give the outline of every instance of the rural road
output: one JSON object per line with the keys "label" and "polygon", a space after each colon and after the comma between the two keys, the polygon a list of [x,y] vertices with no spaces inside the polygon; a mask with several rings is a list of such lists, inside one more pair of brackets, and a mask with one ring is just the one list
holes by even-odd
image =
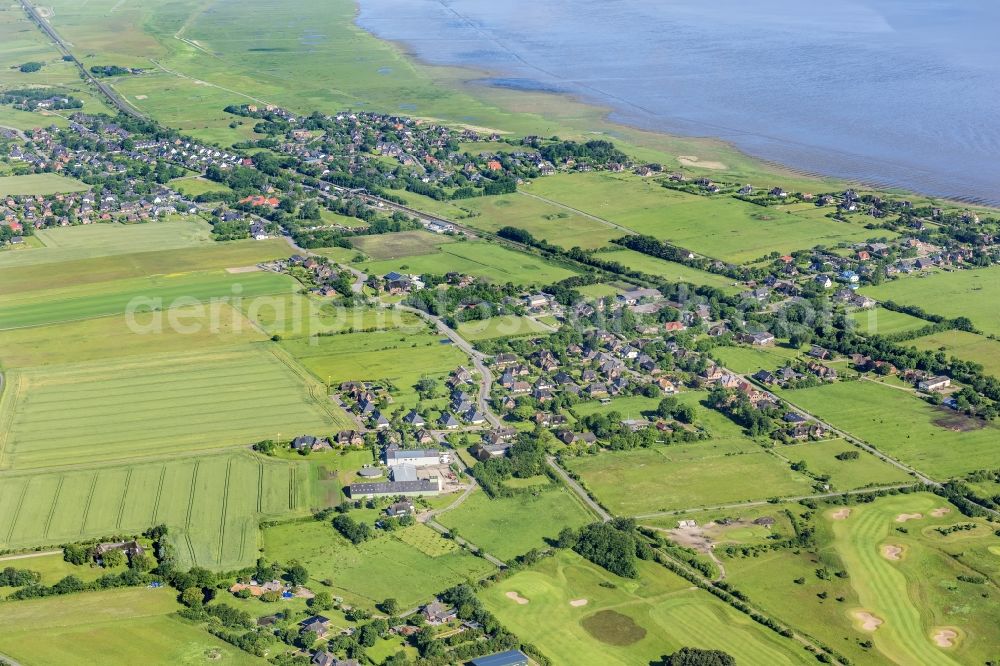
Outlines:
{"label": "rural road", "polygon": [[594,513],[598,515],[603,522],[609,522],[613,517],[606,511],[594,500],[589,495],[578,482],[575,481],[555,460],[552,456],[546,456],[546,462],[567,485]]}
{"label": "rural road", "polygon": [[[755,500],[703,507],[694,507],[641,514],[632,517],[637,520],[651,519],[669,516],[679,516],[694,512],[723,510],[745,508],[771,504],[770,500]],[[907,483],[835,492],[778,498],[781,502],[796,502],[809,499],[824,499],[848,495],[858,495],[885,490],[901,489],[913,486],[915,484]]]}
{"label": "rural road", "polygon": [[395,305],[399,309],[413,313],[435,324],[439,332],[449,338],[453,344],[469,356],[474,366],[480,373],[482,380],[480,384],[477,400],[478,408],[492,427],[499,428],[501,424],[499,417],[493,413],[489,405],[489,398],[494,378],[492,372],[486,365],[484,361],[486,357],[481,353],[474,349],[471,344],[459,335],[455,330],[448,326],[438,317],[418,309],[401,305]]}
{"label": "rural road", "polygon": [[27,559],[62,553],[64,551],[56,549],[58,550],[47,550],[0,557],[0,562]]}

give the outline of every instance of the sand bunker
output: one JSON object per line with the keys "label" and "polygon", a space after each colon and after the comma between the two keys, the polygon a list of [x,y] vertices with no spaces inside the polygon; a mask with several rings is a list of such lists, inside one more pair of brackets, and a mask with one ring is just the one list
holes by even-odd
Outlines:
{"label": "sand bunker", "polygon": [[515,602],[520,605],[525,605],[529,603],[528,599],[521,596],[515,591],[508,591],[505,595],[507,598]]}
{"label": "sand bunker", "polygon": [[681,155],[677,157],[679,163],[685,166],[700,167],[708,169],[720,170],[728,168],[723,162],[702,160],[699,157],[691,155]]}
{"label": "sand bunker", "polygon": [[923,514],[919,513],[902,513],[897,516],[895,520],[899,523],[904,523],[910,520],[915,520],[923,518]]}
{"label": "sand bunker", "polygon": [[262,270],[259,266],[255,265],[250,266],[236,267],[230,267],[225,269],[227,273],[232,274],[240,274],[244,273],[257,272]]}
{"label": "sand bunker", "polygon": [[148,99],[148,96],[143,94],[141,94],[135,96],[135,99],[140,100],[144,100]]}
{"label": "sand bunker", "polygon": [[882,556],[889,560],[896,561],[901,560],[903,551],[902,547],[894,545],[883,545],[881,549]]}
{"label": "sand bunker", "polygon": [[947,648],[953,647],[958,636],[958,632],[952,629],[943,628],[935,631],[932,638],[934,642],[938,647]]}
{"label": "sand bunker", "polygon": [[951,512],[951,509],[946,507],[942,507],[932,510],[930,513],[931,516],[936,517],[940,517],[945,515]]}
{"label": "sand bunker", "polygon": [[856,620],[860,621],[861,628],[865,631],[873,632],[879,628],[883,624],[883,620],[866,611],[855,611],[853,614]]}
{"label": "sand bunker", "polygon": [[587,599],[576,599],[569,602],[570,607],[581,607],[587,605],[588,601]]}
{"label": "sand bunker", "polygon": [[851,509],[847,508],[842,508],[830,514],[830,517],[834,520],[844,520],[848,518],[851,513]]}

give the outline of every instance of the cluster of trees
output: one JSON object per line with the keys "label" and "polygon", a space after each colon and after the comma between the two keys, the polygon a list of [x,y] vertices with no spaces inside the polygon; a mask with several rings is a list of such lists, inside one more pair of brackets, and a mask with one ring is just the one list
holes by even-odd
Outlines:
{"label": "cluster of trees", "polygon": [[759,409],[752,404],[746,395],[737,391],[715,387],[710,392],[708,398],[709,406],[727,415],[735,422],[745,428],[750,437],[769,436],[775,429],[777,420],[781,418],[781,410],[776,408]]}
{"label": "cluster of trees", "polygon": [[33,73],[39,71],[43,67],[43,63],[35,61],[30,61],[24,63],[19,66],[19,71],[23,73]]}
{"label": "cluster of trees", "polygon": [[128,75],[135,73],[134,69],[113,65],[107,65],[103,66],[94,66],[90,67],[90,72],[97,77],[112,77]]}
{"label": "cluster of trees", "polygon": [[359,523],[346,514],[342,513],[333,518],[331,522],[332,526],[343,536],[356,545],[362,543],[375,537],[376,533],[372,527],[366,523]]}
{"label": "cluster of trees", "polygon": [[0,92],[0,104],[11,104],[24,109],[33,109],[40,102],[44,100],[49,102],[49,108],[56,109],[73,109],[82,108],[83,104],[81,100],[55,91],[49,88],[32,88],[28,89],[14,89]]}
{"label": "cluster of trees", "polygon": [[38,584],[41,580],[41,576],[38,572],[25,569],[19,569],[12,567],[5,567],[0,573],[0,587],[21,587]]}
{"label": "cluster of trees", "polygon": [[626,518],[616,518],[609,522],[592,523],[575,532],[569,528],[565,528],[559,535],[557,545],[561,547],[570,547],[582,556],[601,567],[617,575],[628,578],[638,578],[638,559],[651,560],[654,556],[653,550],[638,532],[634,520]]}
{"label": "cluster of trees", "polygon": [[[513,283],[495,284],[478,281],[464,287],[452,286],[445,290],[434,288],[447,281],[447,276],[427,275],[423,278],[427,288],[410,294],[405,301],[407,305],[414,307],[435,316],[448,316],[455,322],[481,320],[506,312],[509,308],[503,303],[508,299],[517,297],[522,289]],[[522,308],[510,308],[513,313],[518,313]]]}
{"label": "cluster of trees", "polygon": [[610,163],[625,163],[628,158],[623,152],[615,147],[613,143],[605,140],[592,140],[582,143],[574,141],[558,141],[541,147],[539,152],[543,158],[553,163],[557,163],[570,159],[587,162],[596,165],[606,165]]}
{"label": "cluster of trees", "polygon": [[516,441],[510,448],[506,457],[480,461],[472,468],[471,473],[491,497],[509,497],[521,492],[529,492],[529,489],[512,489],[503,483],[508,477],[527,478],[547,473],[548,468],[545,461],[545,450],[541,441],[536,437],[527,433],[521,433]]}
{"label": "cluster of trees", "polygon": [[688,647],[684,647],[670,655],[665,656],[653,666],[736,666],[736,660],[728,653],[718,650],[707,650]]}

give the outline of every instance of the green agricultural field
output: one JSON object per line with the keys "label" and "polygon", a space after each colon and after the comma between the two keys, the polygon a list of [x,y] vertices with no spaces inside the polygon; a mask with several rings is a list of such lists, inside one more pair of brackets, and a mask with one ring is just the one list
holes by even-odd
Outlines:
{"label": "green agricultural field", "polygon": [[30,552],[0,557],[0,568],[12,567],[34,571],[41,575],[41,583],[45,585],[52,585],[67,576],[72,575],[86,582],[95,580],[110,571],[120,572],[128,568],[125,564],[113,569],[109,570],[92,563],[81,565],[75,565],[65,561],[62,550]]}
{"label": "green agricultural field", "polygon": [[[289,248],[282,240],[236,241],[224,243],[201,243],[195,246],[153,251],[148,250],[131,252],[127,244],[119,246],[123,254],[78,259],[72,257],[87,250],[86,245],[39,249],[24,253],[31,261],[16,266],[0,267],[0,281],[10,288],[8,294],[80,286],[129,278],[139,278],[157,275],[176,276],[182,273],[220,269],[247,269],[261,262],[287,257]],[[53,270],[52,263],[59,263],[59,272]],[[143,238],[137,246],[144,246],[147,239]]]}
{"label": "green agricultural field", "polygon": [[610,252],[602,253],[598,256],[603,260],[618,262],[631,269],[636,270],[674,282],[686,282],[698,286],[710,286],[730,295],[738,293],[743,289],[739,286],[735,286],[732,279],[678,263],[667,261],[653,257],[628,249],[621,249]]}
{"label": "green agricultural field", "polygon": [[[68,322],[104,316],[134,313],[136,320],[150,321],[148,314],[154,308],[158,310],[208,301],[229,302],[237,306],[258,297],[298,291],[299,284],[287,275],[265,272],[240,273],[234,274],[223,271],[205,271],[203,272],[121,279],[106,283],[96,283],[74,287],[64,287],[0,296],[0,330],[12,329]],[[164,314],[162,320],[165,325],[168,321]]]}
{"label": "green agricultural field", "polygon": [[436,254],[441,246],[455,241],[454,236],[440,235],[425,231],[410,231],[357,237],[352,240],[352,244],[374,260],[379,261],[426,254]]}
{"label": "green agricultural field", "polygon": [[850,318],[856,325],[856,332],[863,335],[871,335],[875,334],[886,335],[917,330],[931,323],[927,321],[904,313],[878,307],[873,309],[859,310],[851,313]]}
{"label": "green agricultural field", "polygon": [[423,330],[425,326],[417,315],[402,310],[359,307],[346,308],[300,293],[254,298],[241,304],[247,317],[270,335],[277,334],[284,338],[300,338],[335,332],[380,330],[400,328],[406,331]]}
{"label": "green agricultural field", "polygon": [[1000,310],[986,305],[1000,299],[1000,267],[970,270],[960,270],[899,278],[874,287],[865,287],[862,292],[878,300],[891,300],[898,303],[921,306],[927,312],[948,317],[967,316],[977,328],[988,334],[1000,334]]}
{"label": "green agricultural field", "polygon": [[708,441],[691,444],[674,445],[623,452],[605,452],[598,455],[567,459],[566,466],[580,477],[588,489],[614,514],[637,515],[735,502],[810,494],[812,486],[811,480],[790,470],[786,464],[765,451],[752,449],[752,443]]}
{"label": "green agricultural field", "polygon": [[77,180],[50,173],[42,173],[20,176],[0,176],[0,196],[17,195],[46,195],[88,190],[88,185]]}
{"label": "green agricultural field", "polygon": [[820,387],[780,392],[781,397],[876,447],[885,453],[935,478],[943,479],[992,466],[997,458],[1000,427],[965,417],[947,408],[932,406],[908,392],[869,381],[835,383]]}
{"label": "green agricultural field", "polygon": [[904,343],[920,350],[937,351],[942,351],[949,357],[956,357],[963,360],[981,364],[986,372],[995,376],[1000,376],[1000,343],[980,335],[963,331],[952,330],[921,337]]}
{"label": "green agricultural field", "polygon": [[744,347],[740,346],[724,347],[717,347],[711,350],[711,354],[718,359],[723,366],[737,373],[746,374],[752,374],[759,370],[764,369],[772,371],[785,366],[790,361],[796,358],[801,354],[801,350],[781,344],[768,347]]}
{"label": "green agricultural field", "polygon": [[[257,556],[259,516],[276,517],[307,511],[313,490],[305,464],[294,461],[278,461],[241,453],[164,459],[99,467],[81,467],[65,471],[36,473],[6,472],[0,474],[0,498],[11,510],[0,515],[0,549],[20,549],[116,534],[138,533],[156,524],[167,524],[181,565],[199,565],[217,569],[231,570],[254,563]],[[33,560],[23,560],[27,568],[33,568]]]}
{"label": "green agricultural field", "polygon": [[[132,329],[125,314],[45,326],[0,331],[0,367],[9,369],[65,364],[142,355],[186,352],[192,349],[202,350],[232,346],[265,340],[265,336],[237,310],[223,303],[175,308],[163,313],[164,322],[174,318],[192,329],[183,333],[167,325],[160,331],[145,333]],[[136,318],[141,327],[159,314],[150,313]],[[75,343],[67,346],[67,340]]]}
{"label": "green agricultural field", "polygon": [[[5,627],[0,634],[0,652],[24,663],[40,666],[62,666],[70,663],[82,666],[99,666],[108,663],[109,654],[122,663],[137,663],[173,666],[180,664],[187,666],[204,665],[240,666],[267,663],[213,636],[204,630],[175,616],[181,608],[172,591],[165,589],[156,590],[139,588],[87,593],[4,604]],[[39,640],[39,624],[46,625],[44,640]]]}
{"label": "green agricultural field", "polygon": [[415,405],[418,399],[413,386],[424,376],[442,379],[459,365],[468,363],[468,357],[451,344],[443,344],[441,336],[428,333],[422,325],[418,332],[410,329],[347,334],[315,338],[283,340],[280,344],[321,381],[335,386],[343,381],[370,380],[387,380],[392,383],[394,400],[391,411]]}
{"label": "green agricultural field", "polygon": [[573,406],[573,411],[581,417],[593,414],[607,414],[613,411],[620,413],[623,418],[639,418],[643,413],[655,411],[662,398],[647,398],[643,396],[624,396],[611,398],[609,403],[605,404],[597,400],[578,403]]}
{"label": "green agricultural field", "polygon": [[246,347],[229,350],[192,352],[19,370],[7,373],[7,383],[0,405],[0,466],[21,469],[128,459],[167,453],[245,445],[261,439],[312,432],[328,432],[352,425],[350,419],[327,399],[323,386],[311,379],[276,348]]}
{"label": "green agricultural field", "polygon": [[199,218],[174,217],[167,220],[133,225],[109,224],[96,224],[39,230],[35,235],[46,247],[21,253],[0,254],[0,268],[11,266],[22,267],[34,264],[62,262],[99,257],[193,247],[212,244],[209,225]]}
{"label": "green agricultural field", "polygon": [[[610,240],[621,237],[624,232],[605,223],[522,192],[517,194],[466,199],[435,207],[437,214],[475,228],[494,233],[504,226],[513,226],[526,230],[534,236],[567,249],[577,246],[587,250],[606,246]],[[413,202],[419,207],[425,202]]]}
{"label": "green agricultural field", "polygon": [[502,315],[487,319],[460,323],[458,329],[459,334],[467,340],[473,341],[505,337],[520,337],[540,334],[551,333],[552,329],[534,319],[524,316]]}
{"label": "green agricultural field", "polygon": [[[870,486],[906,483],[913,482],[912,478],[902,470],[864,451],[841,439],[802,443],[789,446],[781,446],[776,449],[778,454],[792,461],[806,461],[808,471],[814,474],[829,476],[832,490],[848,490]],[[852,460],[838,460],[835,455],[853,450],[860,454],[859,458]]]}
{"label": "green agricultural field", "polygon": [[501,559],[509,559],[522,554],[533,548],[546,548],[546,539],[554,539],[563,527],[577,528],[592,521],[592,516],[568,490],[560,486],[555,489],[544,489],[536,494],[524,494],[509,498],[490,499],[484,492],[477,492],[456,508],[438,515],[437,520],[447,527],[457,529],[460,535]]}
{"label": "green agricultural field", "polygon": [[[382,534],[375,539],[355,546],[339,535],[328,522],[313,522],[278,525],[264,529],[264,553],[266,557],[283,562],[296,560],[302,563],[316,582],[329,578],[333,583],[330,591],[351,603],[370,607],[386,598],[396,598],[403,608],[413,607],[440,591],[470,578],[477,579],[493,572],[492,565],[461,550],[454,550],[447,547],[432,548],[425,532],[416,535]],[[430,529],[420,525],[406,529],[417,531]]]}
{"label": "green agricultural field", "polygon": [[607,297],[614,296],[624,290],[611,284],[601,283],[596,284],[575,288],[580,294],[589,299],[602,299]]}
{"label": "green agricultural field", "polygon": [[220,200],[233,191],[226,185],[199,176],[176,178],[170,181],[168,185],[179,192],[189,197],[196,197],[203,194],[209,194],[218,195]]}
{"label": "green agricultural field", "polygon": [[706,197],[679,192],[661,187],[658,182],[629,174],[595,173],[537,179],[528,191],[617,224],[636,233],[651,235],[672,242],[701,254],[732,262],[748,262],[775,251],[786,253],[820,244],[833,245],[841,241],[864,241],[873,234],[859,224],[838,222],[815,214],[773,207],[766,208],[727,197]]}
{"label": "green agricultural field", "polygon": [[572,654],[572,663],[580,666],[648,664],[684,646],[723,650],[734,656],[739,664],[806,664],[812,660],[794,641],[784,639],[658,565],[640,561],[640,579],[624,579],[605,572],[571,552],[559,551],[556,555],[483,590],[480,595],[487,608],[517,635],[530,636],[533,644],[558,663],[570,663],[564,658]]}
{"label": "green agricultural field", "polygon": [[442,274],[452,271],[484,278],[499,283],[510,282],[523,285],[543,285],[552,283],[574,275],[574,271],[546,261],[535,256],[509,249],[497,244],[481,242],[462,242],[443,245],[438,253],[403,257],[391,260],[363,264],[362,268],[373,274],[382,275],[392,271],[421,274],[425,273]]}

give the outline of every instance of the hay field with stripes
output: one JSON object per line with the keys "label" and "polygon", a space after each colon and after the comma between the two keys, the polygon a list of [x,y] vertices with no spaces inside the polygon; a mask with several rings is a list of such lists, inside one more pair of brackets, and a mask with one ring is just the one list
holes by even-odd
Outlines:
{"label": "hay field with stripes", "polygon": [[147,462],[38,473],[5,472],[0,477],[0,538],[0,549],[18,549],[142,531],[153,524],[168,524],[181,565],[231,569],[252,564],[257,556],[259,519],[307,510],[312,486],[309,468],[305,463],[271,460],[241,452],[205,456],[164,458]]}

